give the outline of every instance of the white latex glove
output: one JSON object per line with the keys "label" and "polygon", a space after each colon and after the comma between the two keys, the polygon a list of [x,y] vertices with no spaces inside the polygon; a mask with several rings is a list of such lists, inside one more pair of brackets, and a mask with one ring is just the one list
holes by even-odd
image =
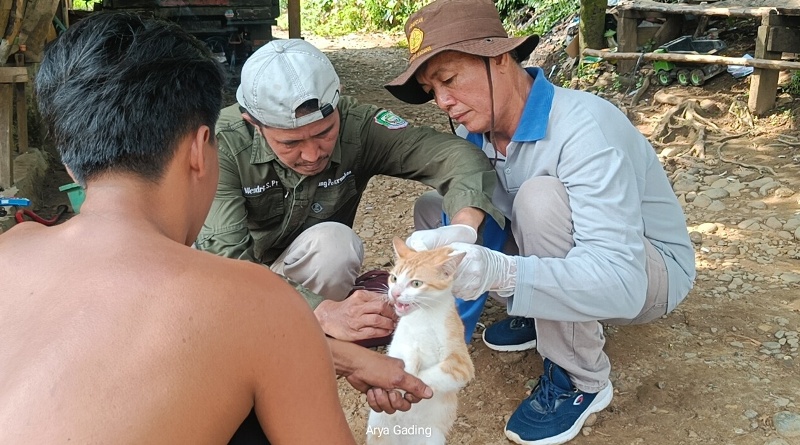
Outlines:
{"label": "white latex glove", "polygon": [[453,294],[457,297],[467,300],[474,300],[487,291],[496,291],[500,297],[511,297],[515,291],[517,267],[516,258],[478,245],[457,242],[450,245],[455,253],[466,252],[457,270],[453,286]]}
{"label": "white latex glove", "polygon": [[477,239],[477,233],[475,229],[470,226],[462,224],[453,224],[455,225],[443,226],[435,229],[419,230],[412,233],[406,240],[406,244],[413,249],[418,251],[429,250],[439,247],[445,246],[455,242],[468,243],[475,243]]}

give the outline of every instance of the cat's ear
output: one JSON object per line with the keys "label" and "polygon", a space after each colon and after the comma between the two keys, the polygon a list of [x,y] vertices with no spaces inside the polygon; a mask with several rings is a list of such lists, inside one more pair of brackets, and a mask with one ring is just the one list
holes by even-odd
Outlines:
{"label": "cat's ear", "polygon": [[446,260],[441,266],[444,273],[447,277],[454,275],[459,265],[465,256],[467,252],[456,252],[452,251],[446,258]]}
{"label": "cat's ear", "polygon": [[411,251],[411,250],[402,239],[398,237],[393,237],[393,244],[395,255],[399,258],[403,258],[407,256]]}

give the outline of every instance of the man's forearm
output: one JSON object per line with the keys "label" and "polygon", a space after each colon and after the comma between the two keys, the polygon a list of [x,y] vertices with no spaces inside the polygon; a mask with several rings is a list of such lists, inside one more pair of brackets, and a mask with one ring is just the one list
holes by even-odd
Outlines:
{"label": "man's forearm", "polygon": [[472,207],[465,207],[457,212],[452,218],[450,222],[452,224],[462,224],[470,226],[477,231],[485,218],[485,213],[480,209]]}
{"label": "man's forearm", "polygon": [[352,374],[356,368],[354,357],[354,353],[358,353],[353,348],[359,349],[361,347],[352,343],[343,341],[328,337],[327,340],[332,356],[335,370],[337,375],[342,376],[346,376]]}

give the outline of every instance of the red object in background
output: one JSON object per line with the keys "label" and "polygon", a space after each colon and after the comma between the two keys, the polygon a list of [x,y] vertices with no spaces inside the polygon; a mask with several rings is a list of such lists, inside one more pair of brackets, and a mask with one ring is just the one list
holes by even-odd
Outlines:
{"label": "red object in background", "polygon": [[68,208],[66,205],[59,205],[57,208],[56,213],[53,217],[49,219],[45,219],[34,212],[30,210],[26,209],[18,210],[15,215],[15,219],[17,223],[25,222],[25,216],[28,216],[32,220],[46,226],[50,226],[55,225]]}
{"label": "red object in background", "polygon": [[[382,270],[371,270],[357,277],[354,287],[350,294],[357,290],[362,289],[374,292],[385,293],[388,291],[388,282],[389,272]],[[361,346],[369,348],[388,345],[392,339],[392,335],[387,336],[361,340],[353,342]]]}

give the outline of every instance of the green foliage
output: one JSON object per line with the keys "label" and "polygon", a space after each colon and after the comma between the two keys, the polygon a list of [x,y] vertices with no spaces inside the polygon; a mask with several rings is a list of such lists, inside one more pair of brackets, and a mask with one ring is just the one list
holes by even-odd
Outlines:
{"label": "green foliage", "polygon": [[793,71],[791,75],[790,81],[788,85],[783,89],[788,93],[794,96],[800,96],[800,71]]}
{"label": "green foliage", "polygon": [[91,11],[93,10],[95,4],[101,4],[103,0],[73,0],[72,5],[72,9],[76,10],[80,10]]}
{"label": "green foliage", "polygon": [[401,30],[407,19],[412,13],[432,0],[301,0],[302,20],[302,28],[318,35],[341,35],[356,32],[391,31]]}
{"label": "green foliage", "polygon": [[512,29],[511,33],[517,35],[523,35],[536,34],[543,35],[549,32],[555,25],[579,11],[580,7],[580,0],[499,0],[495,1],[508,30]]}

